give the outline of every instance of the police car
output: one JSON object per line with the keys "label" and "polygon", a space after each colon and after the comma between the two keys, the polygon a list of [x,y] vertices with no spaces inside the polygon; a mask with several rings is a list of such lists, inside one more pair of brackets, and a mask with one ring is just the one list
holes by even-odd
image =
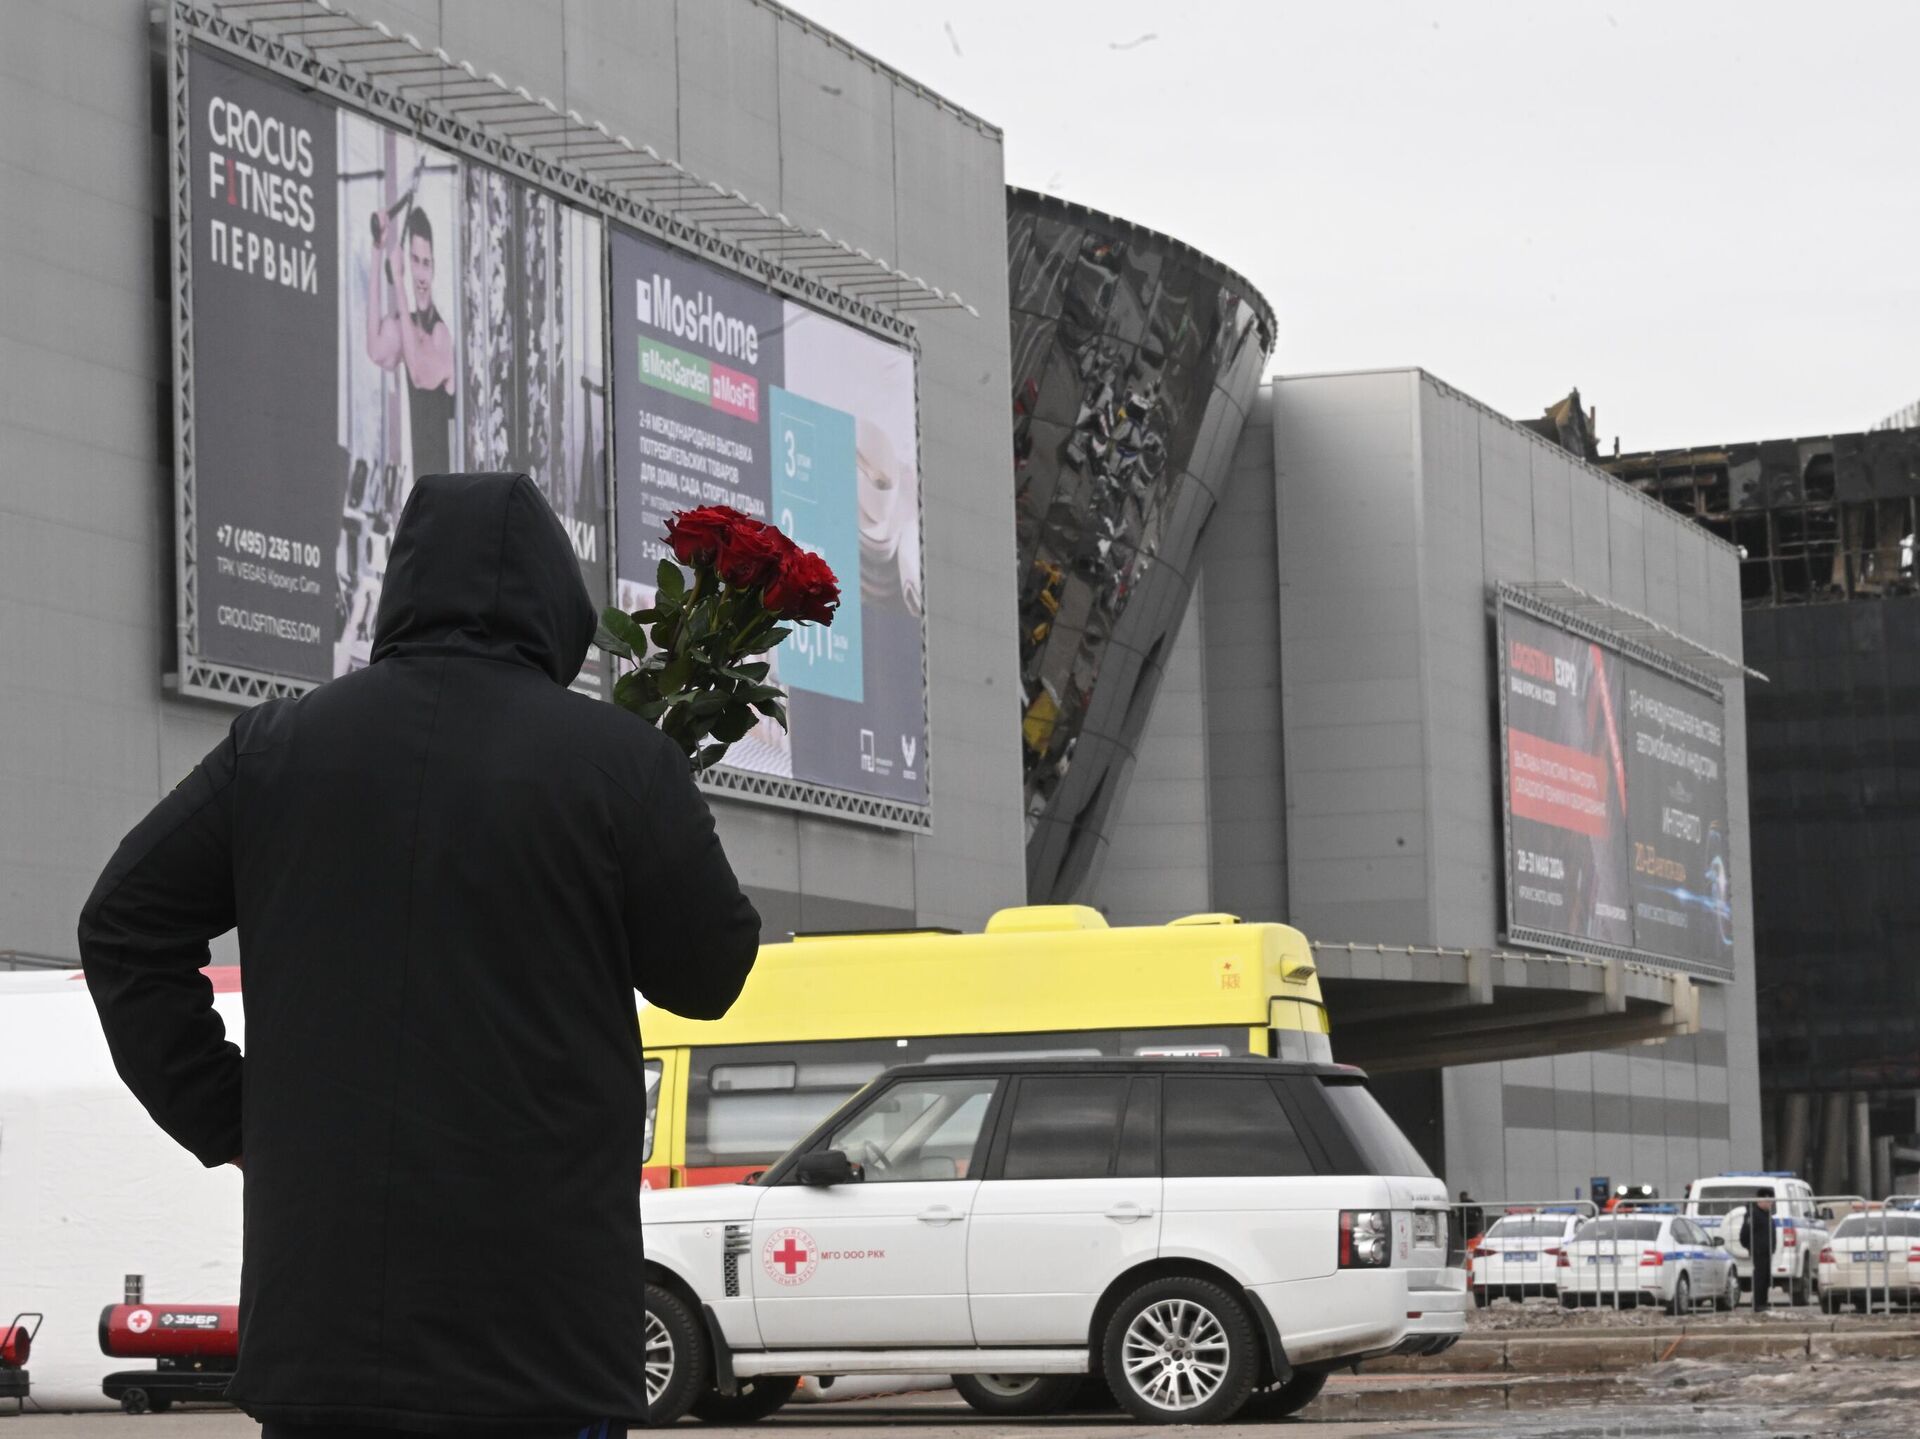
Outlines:
{"label": "police car", "polygon": [[1920,1214],[1889,1209],[1851,1214],[1838,1223],[1820,1257],[1821,1302],[1825,1312],[1834,1313],[1849,1301],[1858,1312],[1867,1313],[1874,1301],[1910,1309],[1920,1297]]}
{"label": "police car", "polygon": [[1350,1067],[1255,1059],[1004,1060],[931,1063],[889,1070],[752,1183],[643,1193],[648,1268],[646,1370],[650,1423],[669,1423],[687,1412],[721,1423],[760,1419],[780,1406],[803,1376],[950,1373],[969,1404],[1002,1415],[1062,1408],[1096,1375],[1131,1414],[1153,1423],[1200,1423],[1292,1413],[1316,1396],[1330,1371],[1374,1356],[1438,1353],[1463,1333],[1469,1297],[1445,1190]]}
{"label": "police car", "polygon": [[1735,1259],[1744,1289],[1753,1287],[1751,1255],[1739,1241],[1739,1232],[1749,1206],[1762,1197],[1773,1202],[1775,1241],[1769,1286],[1785,1286],[1794,1305],[1810,1303],[1820,1284],[1819,1256],[1828,1243],[1827,1221],[1816,1206],[1810,1185],[1787,1171],[1730,1172],[1693,1181],[1688,1188],[1684,1212],[1711,1234],[1719,1234]]}
{"label": "police car", "polygon": [[1704,1302],[1726,1311],[1736,1306],[1740,1292],[1737,1268],[1718,1236],[1710,1236],[1691,1219],[1667,1208],[1665,1213],[1654,1210],[1620,1211],[1582,1221],[1556,1261],[1560,1302],[1564,1308],[1600,1304],[1632,1307],[1644,1303],[1664,1305],[1673,1315],[1685,1315]]}
{"label": "police car", "polygon": [[1558,1258],[1582,1217],[1573,1207],[1509,1212],[1495,1222],[1469,1251],[1469,1281],[1476,1305],[1482,1307],[1501,1297],[1518,1302],[1529,1296],[1554,1296],[1558,1291]]}

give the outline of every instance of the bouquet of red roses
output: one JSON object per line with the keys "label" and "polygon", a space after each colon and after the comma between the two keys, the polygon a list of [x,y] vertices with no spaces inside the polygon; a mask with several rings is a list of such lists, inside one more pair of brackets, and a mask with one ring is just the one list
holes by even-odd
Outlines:
{"label": "bouquet of red roses", "polygon": [[595,644],[627,666],[614,686],[614,701],[662,729],[686,753],[697,771],[712,766],[763,717],[786,727],[785,694],[767,679],[771,663],[749,658],[777,646],[798,622],[830,626],[840,600],[837,578],[822,557],[800,548],[778,529],[725,506],[705,506],[673,515],[666,526],[668,546],[678,561],[662,559],[653,607],[627,612],[615,607],[604,609]]}

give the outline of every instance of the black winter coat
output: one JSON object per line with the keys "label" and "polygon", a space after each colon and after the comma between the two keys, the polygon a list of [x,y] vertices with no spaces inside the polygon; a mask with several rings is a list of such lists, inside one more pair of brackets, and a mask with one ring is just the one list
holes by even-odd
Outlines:
{"label": "black winter coat", "polygon": [[1749,1205],[1742,1219],[1738,1237],[1742,1247],[1748,1250],[1756,1274],[1770,1274],[1775,1240],[1772,1211],[1761,1211],[1757,1205]]}
{"label": "black winter coat", "polygon": [[[381,601],[373,664],[294,701],[273,701],[241,715],[226,738],[120,845],[80,918],[80,953],[118,1071],[157,1122],[208,1167],[245,1155],[245,1227],[240,1360],[228,1396],[257,1418],[438,1430],[644,1420],[640,1183],[645,1097],[634,991],[681,1015],[719,1017],[739,992],[757,951],[759,919],[737,885],[683,755],[634,715],[568,691],[594,634],[595,616],[562,526],[525,476],[423,478],[402,515]],[[238,926],[247,1019],[245,1060],[211,1007],[207,941]]]}

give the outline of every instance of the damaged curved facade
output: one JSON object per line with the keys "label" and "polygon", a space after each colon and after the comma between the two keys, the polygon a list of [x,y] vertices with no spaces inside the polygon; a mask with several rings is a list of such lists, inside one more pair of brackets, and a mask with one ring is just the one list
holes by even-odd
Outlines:
{"label": "damaged curved facade", "polygon": [[1122,220],[1014,188],[1008,203],[1022,749],[1030,902],[1065,902],[1076,898],[1099,868],[1112,809],[1125,788],[1138,742],[1193,586],[1195,552],[1227,480],[1230,462],[1275,336],[1273,311],[1242,277],[1185,245]]}

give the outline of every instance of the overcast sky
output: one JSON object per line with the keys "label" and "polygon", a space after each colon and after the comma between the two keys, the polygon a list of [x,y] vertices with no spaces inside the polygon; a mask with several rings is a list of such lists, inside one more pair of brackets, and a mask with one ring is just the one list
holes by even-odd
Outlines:
{"label": "overcast sky", "polygon": [[1920,5],[1905,0],[1756,3],[1518,0],[1407,4],[1381,0],[953,0],[793,0],[801,12],[1005,130],[1008,182],[1058,194],[1177,236],[1248,275],[1279,313],[1279,372],[1419,364],[1507,414],[1530,417],[1578,384],[1603,440],[1630,449],[1861,430],[1920,394]]}

